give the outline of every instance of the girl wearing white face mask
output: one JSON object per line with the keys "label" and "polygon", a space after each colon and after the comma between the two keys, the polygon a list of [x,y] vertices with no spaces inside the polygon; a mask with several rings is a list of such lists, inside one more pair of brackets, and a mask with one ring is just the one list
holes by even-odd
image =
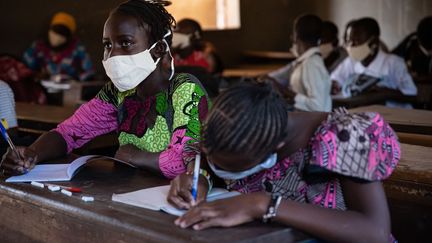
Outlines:
{"label": "girl wearing white face mask", "polygon": [[80,80],[82,81],[91,79],[95,73],[90,57],[86,52],[85,48],[75,35],[77,27],[74,17],[67,13],[61,12],[55,14],[51,22],[49,30],[47,34],[47,39],[34,42],[30,48],[25,51],[23,59],[27,66],[37,73],[40,78],[47,79],[69,79]]}
{"label": "girl wearing white face mask", "polygon": [[205,179],[200,183],[201,195],[198,199],[198,203],[191,200],[190,187],[192,180],[190,173],[182,174],[172,181],[168,200],[179,208],[189,208],[188,212],[176,220],[175,224],[183,228],[192,227],[195,231],[213,227],[231,227],[257,220],[267,223],[273,221],[305,232],[325,241],[338,242],[394,242],[390,228],[390,219],[384,192],[380,181],[390,176],[400,158],[400,148],[395,133],[378,113],[349,114],[345,109],[330,113],[310,112],[287,112],[286,104],[269,84],[249,84],[245,83],[229,89],[216,98],[213,107],[206,120],[200,146],[215,177],[223,178],[227,189],[238,191],[243,195],[211,202],[203,202],[208,189]]}
{"label": "girl wearing white face mask", "polygon": [[[28,157],[22,159],[32,161],[30,164],[64,155],[81,146],[97,136],[114,131],[118,133],[120,146],[115,157],[144,169],[148,169],[170,178],[185,171],[188,163],[182,159],[183,147],[191,141],[199,139],[202,120],[206,115],[210,103],[204,90],[197,79],[188,74],[174,75],[173,60],[170,53],[171,30],[174,20],[161,3],[154,1],[131,0],[120,5],[110,14],[105,24],[103,36],[104,54],[103,65],[107,74],[111,80],[94,99],[84,105],[70,118],[59,125],[55,130],[43,135],[36,143],[27,148],[20,148]],[[12,166],[20,163],[21,159],[9,154],[3,164],[15,169],[6,172],[19,173],[32,166]]]}

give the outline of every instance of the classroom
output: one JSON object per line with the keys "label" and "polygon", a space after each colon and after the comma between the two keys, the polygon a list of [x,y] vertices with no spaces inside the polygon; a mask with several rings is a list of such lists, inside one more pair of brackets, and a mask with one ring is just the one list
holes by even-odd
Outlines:
{"label": "classroom", "polygon": [[0,1],[0,167],[0,242],[330,242],[431,242],[432,215],[432,0],[134,0],[8,0]]}

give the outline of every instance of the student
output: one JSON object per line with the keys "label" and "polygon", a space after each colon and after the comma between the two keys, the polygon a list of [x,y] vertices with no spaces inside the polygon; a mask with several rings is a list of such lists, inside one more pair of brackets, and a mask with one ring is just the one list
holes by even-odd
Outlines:
{"label": "student", "polygon": [[[16,116],[15,105],[14,94],[12,90],[8,85],[8,84],[0,80],[0,120],[7,129],[8,127],[8,132],[11,137],[16,135],[15,129],[18,125]],[[0,134],[0,156],[4,156],[3,155],[8,147],[8,145]]]}
{"label": "student", "polygon": [[378,113],[349,113],[343,109],[331,113],[309,112],[287,112],[286,104],[268,84],[243,84],[228,90],[217,97],[203,127],[202,140],[199,146],[207,158],[208,164],[216,177],[224,179],[227,189],[241,191],[242,195],[213,202],[203,202],[208,188],[206,180],[199,181],[201,193],[196,203],[192,206],[189,186],[192,180],[189,173],[182,174],[172,181],[168,199],[171,203],[180,208],[190,208],[187,213],[174,222],[182,228],[191,227],[197,231],[210,227],[231,227],[255,220],[274,221],[300,230],[329,242],[389,242],[391,238],[390,229],[390,217],[384,190],[380,181],[390,176],[400,159],[400,147],[395,133]]}
{"label": "student", "polygon": [[207,42],[202,39],[203,33],[202,29],[199,23],[195,20],[186,18],[179,21],[173,34],[173,41],[172,45],[173,49],[175,64],[177,66],[197,66],[203,68],[212,74],[218,73],[221,65],[220,60],[216,54],[215,49],[211,43]]}
{"label": "student", "polygon": [[24,54],[23,59],[27,66],[37,73],[40,78],[47,79],[51,79],[58,81],[69,79],[73,79],[82,81],[91,79],[94,75],[94,71],[92,63],[83,45],[75,35],[77,27],[74,17],[67,13],[63,12],[58,12],[53,16],[47,36],[46,40],[38,40],[32,43],[31,47],[26,50]]}
{"label": "student", "polygon": [[[408,72],[404,61],[400,58],[394,55],[386,53],[380,50],[379,43],[380,30],[377,22],[371,18],[362,18],[351,23],[348,28],[347,33],[347,42],[346,46],[349,57],[344,60],[334,71],[331,75],[335,88],[331,90],[335,93],[341,92],[348,97],[352,94],[344,88],[349,87],[360,77],[363,76],[371,77],[378,80],[377,87],[398,91],[404,95],[412,96],[417,94],[417,89],[411,77]],[[392,104],[397,105],[397,103],[388,101],[387,104]]]}
{"label": "student", "polygon": [[329,21],[325,21],[323,22],[321,39],[319,47],[320,49],[321,55],[324,60],[325,65],[329,73],[331,73],[347,56],[346,49],[339,45],[338,29],[337,26],[333,23]]}
{"label": "student", "polygon": [[9,153],[3,164],[6,173],[21,173],[24,168],[30,168],[36,163],[63,156],[86,143],[97,136],[115,131],[119,133],[120,146],[115,157],[144,169],[149,169],[170,178],[185,171],[187,164],[183,162],[182,155],[184,145],[199,138],[201,121],[206,115],[209,103],[205,91],[193,76],[186,74],[179,74],[173,77],[174,68],[169,46],[171,42],[171,28],[175,20],[165,9],[162,3],[154,1],[131,0],[121,4],[111,12],[105,24],[103,32],[103,42],[104,50],[103,65],[112,82],[108,83],[95,98],[80,107],[74,115],[62,123],[55,129],[43,135],[28,148],[18,148],[24,160],[17,159],[13,154]]}
{"label": "student", "polygon": [[420,21],[417,27],[417,31],[411,34],[402,41],[392,52],[393,53],[405,59],[405,61],[412,75],[416,77],[432,77],[432,16],[430,16],[425,18]]}
{"label": "student", "polygon": [[297,56],[296,60],[282,68],[268,74],[268,76],[274,79],[283,86],[285,86],[285,95],[289,103],[293,104],[296,109],[306,111],[330,111],[332,107],[330,92],[331,83],[328,71],[327,71],[320,53],[319,44],[321,34],[322,22],[320,18],[314,15],[304,15],[299,17],[295,20],[294,27],[293,44],[292,51]]}

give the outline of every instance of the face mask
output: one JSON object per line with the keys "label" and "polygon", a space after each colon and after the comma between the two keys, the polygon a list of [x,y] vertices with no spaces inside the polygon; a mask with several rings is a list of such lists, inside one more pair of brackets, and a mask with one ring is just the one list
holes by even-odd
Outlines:
{"label": "face mask", "polygon": [[[158,42],[156,42],[148,49],[142,52],[132,55],[122,55],[111,57],[106,60],[102,61],[106,73],[116,87],[121,92],[127,91],[135,88],[153,72],[156,68],[161,58],[158,58],[155,62],[151,56],[150,51],[155,47]],[[169,47],[168,43],[166,42],[165,38],[171,34],[170,30],[162,40],[166,45],[167,47],[166,51],[168,51],[171,58],[171,74],[169,79],[170,81],[174,74],[174,64]]]}
{"label": "face mask", "polygon": [[208,165],[217,176],[223,179],[232,180],[238,180],[249,176],[259,172],[263,170],[268,169],[272,167],[276,164],[277,160],[277,154],[275,153],[271,155],[270,156],[270,157],[263,162],[257,165],[252,168],[245,171],[239,172],[232,172],[226,171],[216,168],[216,167],[212,162],[208,161]]}
{"label": "face mask", "polygon": [[354,60],[360,62],[362,61],[371,54],[372,54],[373,50],[369,46],[370,39],[363,44],[356,46],[348,46],[346,49],[348,53],[349,56]]}
{"label": "face mask", "polygon": [[178,48],[182,49],[186,48],[190,46],[190,36],[189,34],[185,34],[176,32],[173,33],[172,46],[174,48]]}
{"label": "face mask", "polygon": [[297,44],[295,43],[291,46],[290,51],[296,58],[299,57],[298,48]]}
{"label": "face mask", "polygon": [[62,45],[66,43],[67,40],[66,37],[63,36],[51,30],[50,30],[48,34],[48,38],[49,42],[52,47],[57,47]]}
{"label": "face mask", "polygon": [[423,54],[427,56],[432,56],[432,51],[429,51],[425,48],[419,43],[419,47]]}
{"label": "face mask", "polygon": [[333,47],[332,43],[327,43],[319,45],[319,47],[321,54],[323,58],[324,59],[328,57],[332,52],[334,49],[334,45]]}

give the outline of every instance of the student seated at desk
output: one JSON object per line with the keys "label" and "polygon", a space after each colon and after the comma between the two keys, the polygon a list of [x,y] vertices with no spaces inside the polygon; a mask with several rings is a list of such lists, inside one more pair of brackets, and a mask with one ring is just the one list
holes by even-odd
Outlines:
{"label": "student seated at desk", "polygon": [[402,41],[392,52],[397,55],[405,59],[408,68],[413,76],[418,77],[427,77],[432,79],[432,15],[421,20],[417,27],[417,31],[411,34]]}
{"label": "student seated at desk", "polygon": [[[0,120],[7,129],[8,127],[8,132],[11,137],[15,136],[16,132],[15,129],[18,125],[16,116],[15,105],[14,94],[8,84],[0,80]],[[0,156],[4,156],[3,155],[8,147],[8,145],[0,134]]]}
{"label": "student seated at desk", "polygon": [[274,79],[283,86],[284,93],[289,103],[293,104],[296,109],[306,111],[330,111],[332,107],[332,102],[330,94],[331,84],[329,74],[325,66],[318,47],[321,35],[322,25],[322,21],[318,16],[312,15],[304,15],[297,18],[294,24],[293,46],[291,51],[298,57],[293,62],[278,70],[269,73],[268,76]]}
{"label": "student seated at desk", "polygon": [[347,56],[346,49],[339,45],[338,29],[337,26],[333,23],[329,21],[324,21],[323,23],[321,39],[319,48],[326,67],[330,74]]}
{"label": "student seated at desk", "polygon": [[97,136],[115,131],[119,133],[120,147],[115,157],[135,165],[140,168],[149,169],[170,178],[185,171],[186,165],[182,158],[183,149],[186,144],[199,138],[200,134],[201,121],[206,115],[209,103],[206,93],[194,77],[188,74],[174,75],[173,59],[170,53],[169,45],[171,41],[171,28],[175,20],[164,8],[163,3],[140,0],[131,0],[121,4],[111,12],[105,23],[103,34],[104,55],[103,65],[112,82],[108,83],[95,98],[80,107],[73,116],[62,123],[54,130],[43,135],[28,148],[20,147],[19,151],[23,159],[16,158],[13,153],[8,153],[3,164],[4,172],[14,174],[19,173],[39,162],[63,156],[86,143]]}
{"label": "student seated at desk", "polygon": [[223,68],[222,63],[219,57],[216,53],[214,46],[210,42],[202,40],[203,32],[200,24],[196,20],[186,18],[179,21],[173,34],[173,41],[172,45],[175,64],[177,66],[187,66],[202,67],[211,74],[220,74]]}
{"label": "student seated at desk", "polygon": [[30,48],[28,48],[24,54],[23,59],[28,67],[38,74],[41,79],[51,79],[57,81],[71,79],[83,81],[91,79],[95,74],[91,60],[83,45],[75,35],[77,27],[74,17],[67,13],[59,12],[53,16],[46,39],[33,42]]}
{"label": "student seated at desk", "polygon": [[365,113],[351,114],[344,110],[335,111],[331,113],[311,112],[287,112],[286,102],[267,84],[244,84],[232,88],[222,93],[216,99],[203,127],[202,141],[199,145],[208,160],[207,164],[216,177],[223,179],[228,189],[240,191],[243,195],[212,202],[203,202],[209,187],[206,178],[199,182],[197,204],[191,200],[190,186],[192,182],[191,173],[182,174],[172,181],[168,199],[173,204],[180,208],[190,208],[187,213],[174,222],[182,228],[191,227],[197,231],[210,227],[231,227],[255,220],[274,221],[304,231],[328,242],[390,242],[392,239],[390,227],[390,217],[384,190],[380,181],[389,177],[400,159],[400,148],[397,137],[392,129],[378,113]]}
{"label": "student seated at desk", "polygon": [[[417,89],[409,73],[403,60],[395,55],[386,53],[380,50],[379,43],[380,29],[378,23],[373,18],[363,18],[354,21],[348,26],[347,33],[347,51],[349,55],[333,72],[330,77],[333,81],[332,93],[336,94],[340,92],[346,97],[350,97],[352,95],[347,87],[352,87],[352,84],[356,84],[361,77],[366,77],[377,80],[376,87],[398,91],[404,95],[413,96],[417,94]],[[387,105],[405,105],[399,103],[388,101]]]}

